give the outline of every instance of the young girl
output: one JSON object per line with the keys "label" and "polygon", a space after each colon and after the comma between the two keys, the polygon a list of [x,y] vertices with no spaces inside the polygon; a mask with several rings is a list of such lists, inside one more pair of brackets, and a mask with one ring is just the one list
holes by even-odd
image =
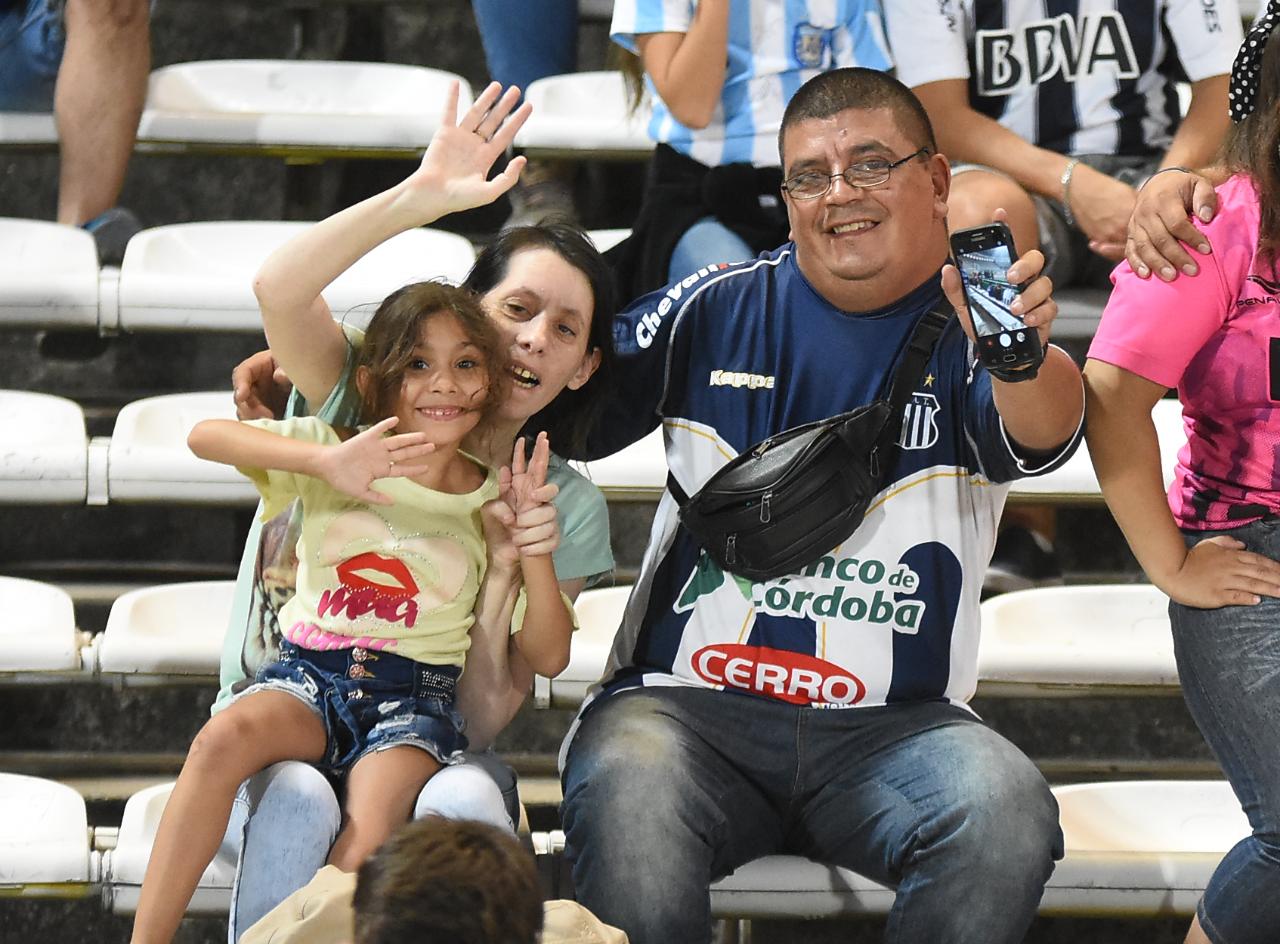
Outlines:
{"label": "young girl", "polygon": [[[1280,924],[1280,578],[1280,452],[1280,418],[1276,347],[1280,286],[1280,37],[1269,33],[1279,17],[1274,4],[1251,32],[1233,68],[1231,99],[1237,124],[1227,142],[1226,163],[1234,175],[1218,189],[1219,214],[1195,235],[1212,243],[1213,253],[1199,258],[1199,275],[1143,281],[1126,262],[1112,276],[1116,285],[1086,364],[1089,448],[1107,503],[1149,579],[1171,598],[1170,615],[1183,697],[1250,819],[1253,833],[1231,849],[1208,883],[1187,940],[1191,944],[1261,944],[1275,941]],[[1182,402],[1188,441],[1178,456],[1175,479],[1165,498],[1151,408],[1174,385]]]}
{"label": "young girl", "polygon": [[[246,777],[282,759],[306,760],[346,779],[345,824],[328,858],[336,867],[352,871],[401,823],[407,820],[422,785],[467,746],[454,701],[487,562],[480,510],[488,502],[486,532],[496,537],[490,550],[509,569],[531,511],[552,501],[556,486],[544,484],[548,443],[542,436],[526,469],[521,441],[511,468],[500,477],[460,450],[461,441],[502,399],[507,364],[497,333],[469,291],[434,283],[416,283],[389,295],[369,323],[355,377],[368,427],[350,436],[313,417],[284,421],[205,421],[192,431],[189,445],[199,456],[244,467],[260,489],[268,516],[297,496],[303,505],[297,592],[280,614],[285,637],[279,661],[260,669],[255,683],[199,732],[164,813],[144,882],[132,939],[136,942],[170,941],[197,882],[222,837],[237,788]],[[568,634],[572,617],[562,602],[548,546],[519,560],[528,618]],[[505,597],[512,582],[506,572],[495,594]]]}
{"label": "young girl", "polygon": [[877,0],[854,0],[838,4],[799,4],[776,0],[616,0],[610,32],[612,41],[640,57],[628,66],[637,99],[641,74],[654,105],[648,132],[657,144],[649,169],[642,206],[631,236],[613,255],[623,298],[637,297],[713,263],[743,261],[785,242],[789,230],[779,188],[782,181],[777,138],[783,111],[795,90],[817,73],[848,65],[885,70],[891,68]]}

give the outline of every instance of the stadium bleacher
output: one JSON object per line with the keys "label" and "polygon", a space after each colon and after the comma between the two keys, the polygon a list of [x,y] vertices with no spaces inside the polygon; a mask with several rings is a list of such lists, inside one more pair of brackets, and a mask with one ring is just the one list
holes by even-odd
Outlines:
{"label": "stadium bleacher", "polygon": [[[198,418],[233,415],[228,391],[193,392],[179,378],[172,388],[142,391],[128,381],[83,404],[59,392],[0,391],[0,523],[25,521],[8,513],[46,504],[69,523],[51,531],[43,560],[0,559],[0,571],[42,578],[0,577],[0,707],[16,718],[19,697],[44,705],[95,691],[119,718],[115,753],[154,782],[143,789],[97,786],[89,799],[52,777],[0,772],[0,928],[17,904],[94,899],[95,912],[131,912],[173,770],[134,755],[130,731],[158,720],[148,712],[130,720],[130,707],[177,687],[211,696],[230,584],[225,580],[169,582],[169,571],[125,578],[106,567],[95,591],[69,574],[62,536],[130,513],[183,511],[242,524],[255,496],[246,479],[187,453],[185,433]],[[430,136],[447,72],[418,66],[251,59],[270,50],[213,36],[198,47],[200,57],[246,57],[165,65],[155,71],[134,174],[146,178],[148,160],[190,161],[216,180],[217,155],[251,155],[295,162],[414,155]],[[1148,755],[1102,756],[1091,745],[1096,726],[1142,725],[1145,714],[1174,718],[1165,757],[1204,760],[1203,746],[1183,715],[1166,710],[1177,690],[1162,595],[1144,585],[1084,585],[1069,572],[1070,585],[996,597],[985,603],[979,697],[1036,758],[1043,721],[1079,725],[1077,759],[1107,761],[1107,780],[1149,775]],[[77,229],[7,217],[0,220],[0,333],[84,331],[125,349],[147,339],[260,330],[248,281],[261,258],[298,226],[278,221],[193,222],[156,226],[136,237],[120,270],[98,268],[91,238]],[[1105,944],[1159,927],[1171,943],[1219,856],[1245,831],[1235,799],[1221,781],[1147,779],[1055,784],[1068,850],[1048,889],[1033,944],[1067,939],[1056,918],[1127,916],[1140,922],[1092,936]],[[563,847],[552,807],[558,788],[546,774],[554,743],[604,664],[629,588],[620,585],[584,594],[569,668],[555,679],[536,679],[535,704],[500,742],[541,802],[533,845],[554,861]],[[756,919],[756,941],[825,940],[818,931],[769,930],[779,919],[883,915],[892,894],[858,875],[792,857],[769,857],[716,883],[714,913],[726,919]],[[530,87],[538,111],[516,143],[525,152],[601,161],[640,159],[649,149],[642,116],[626,116],[617,75],[588,72]],[[332,287],[328,295],[334,313],[358,318],[395,285],[421,277],[459,278],[474,257],[470,242],[459,234],[423,230],[391,241]],[[641,544],[666,475],[661,430],[626,451],[586,466],[610,500],[620,549]],[[1072,513],[1102,515],[1096,479],[1083,450],[1058,473],[1017,485],[1014,500],[1051,501]],[[202,940],[225,938],[223,923],[235,858],[225,849],[209,868],[190,910]],[[57,142],[51,116],[0,114],[0,149],[31,162]],[[1059,336],[1079,341],[1093,333],[1104,296],[1087,290],[1060,297]],[[464,98],[477,86],[478,45],[436,31],[444,62],[464,74]],[[1176,403],[1165,401],[1156,413],[1166,477],[1183,438]],[[34,739],[15,735],[0,759],[31,766]],[[182,4],[175,14],[159,8],[159,43],[198,8]],[[112,770],[111,747],[79,752],[86,771]],[[471,15],[466,2],[450,0],[435,12],[449,25]],[[112,596],[108,618],[96,626],[81,600]],[[116,939],[74,926],[38,940]],[[594,237],[603,249],[625,235],[627,220]],[[1107,577],[1131,584],[1136,575],[1131,562]],[[638,557],[620,553],[623,573],[634,572]],[[169,724],[177,732],[198,721],[198,715]],[[166,749],[182,750],[186,735],[176,733]],[[234,559],[215,562],[229,577]],[[184,210],[160,220],[199,217]],[[221,193],[204,197],[215,212]]]}

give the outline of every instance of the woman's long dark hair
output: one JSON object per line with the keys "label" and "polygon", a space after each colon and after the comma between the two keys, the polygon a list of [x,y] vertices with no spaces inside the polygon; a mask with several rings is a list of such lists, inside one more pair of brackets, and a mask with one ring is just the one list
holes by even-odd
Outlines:
{"label": "woman's long dark hair", "polygon": [[613,385],[614,354],[612,333],[615,299],[613,276],[600,253],[586,236],[575,227],[557,222],[535,226],[517,227],[503,231],[481,251],[463,284],[478,295],[484,295],[505,278],[511,259],[521,251],[540,249],[552,251],[585,276],[591,289],[593,305],[587,339],[587,352],[599,351],[600,365],[588,382],[576,390],[564,389],[542,410],[529,419],[521,431],[530,441],[538,432],[546,431],[553,450],[563,455],[572,456],[584,452],[587,438],[598,419]]}
{"label": "woman's long dark hair", "polygon": [[1280,30],[1275,30],[1269,37],[1262,57],[1255,105],[1249,115],[1230,130],[1224,148],[1225,163],[1231,171],[1247,173],[1252,179],[1257,190],[1260,204],[1260,246],[1274,265],[1280,248],[1280,133]]}

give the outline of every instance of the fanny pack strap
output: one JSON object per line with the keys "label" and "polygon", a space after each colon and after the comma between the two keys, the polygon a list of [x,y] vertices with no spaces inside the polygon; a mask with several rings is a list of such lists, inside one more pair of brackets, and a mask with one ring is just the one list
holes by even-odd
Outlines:
{"label": "fanny pack strap", "polygon": [[[944,295],[939,303],[928,311],[916,324],[889,385],[888,400],[890,412],[870,456],[872,476],[878,481],[886,464],[879,461],[879,456],[896,447],[901,434],[903,416],[907,402],[918,385],[939,338],[952,316]],[[667,489],[682,510],[691,499],[669,471],[666,481]]]}
{"label": "fanny pack strap", "polygon": [[951,317],[951,312],[944,295],[939,303],[928,311],[917,323],[909,339],[889,385],[887,398],[889,414],[869,457],[871,475],[878,481],[891,453],[898,446],[906,406],[908,401],[919,384],[939,338]]}

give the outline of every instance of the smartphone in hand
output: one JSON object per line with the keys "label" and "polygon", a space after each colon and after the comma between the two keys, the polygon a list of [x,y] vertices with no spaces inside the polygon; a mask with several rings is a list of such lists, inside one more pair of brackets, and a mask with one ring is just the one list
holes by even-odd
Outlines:
{"label": "smartphone in hand", "polygon": [[1044,355],[1038,331],[1028,327],[1008,309],[1023,287],[1009,282],[1007,274],[1016,257],[1011,232],[1004,223],[997,222],[955,232],[950,238],[953,257],[961,276],[966,300],[975,331],[979,361],[989,369],[1003,371],[1041,363]]}

